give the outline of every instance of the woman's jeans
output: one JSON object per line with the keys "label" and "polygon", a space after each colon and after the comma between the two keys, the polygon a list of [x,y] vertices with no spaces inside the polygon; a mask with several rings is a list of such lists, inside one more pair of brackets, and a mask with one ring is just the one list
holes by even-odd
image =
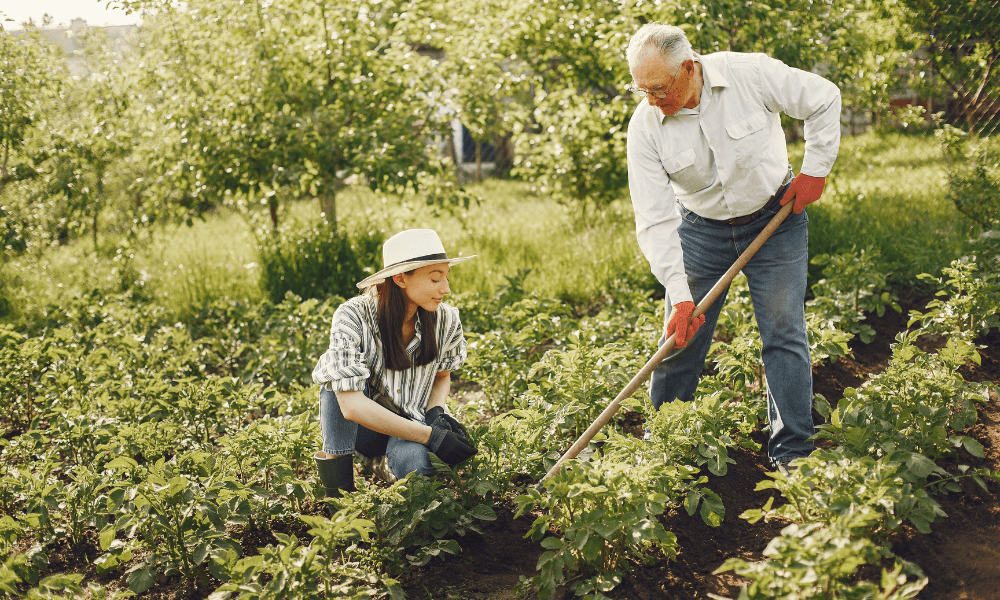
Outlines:
{"label": "woman's jeans", "polygon": [[388,465],[393,475],[400,479],[413,472],[427,476],[434,475],[436,471],[430,461],[427,448],[422,444],[374,432],[344,417],[338,400],[335,393],[321,388],[319,399],[319,415],[322,438],[322,450],[328,454],[337,456],[353,454],[355,450],[369,458],[385,455],[388,459]]}
{"label": "woman's jeans", "polygon": [[[808,455],[814,446],[807,439],[815,433],[812,418],[812,373],[804,310],[808,262],[808,217],[805,211],[798,215],[792,212],[743,269],[748,281],[755,314],[762,340],[768,411],[771,433],[767,452],[773,462],[781,462]],[[712,223],[679,205],[682,219],[679,229],[684,258],[684,267],[695,303],[701,300],[780,209],[777,202],[754,221],[740,226]],[[657,410],[663,403],[675,400],[692,401],[707,356],[720,312],[726,300],[728,287],[705,313],[705,322],[684,348],[674,350],[652,374],[650,394],[653,405]],[[668,315],[673,306],[668,297],[666,304]]]}

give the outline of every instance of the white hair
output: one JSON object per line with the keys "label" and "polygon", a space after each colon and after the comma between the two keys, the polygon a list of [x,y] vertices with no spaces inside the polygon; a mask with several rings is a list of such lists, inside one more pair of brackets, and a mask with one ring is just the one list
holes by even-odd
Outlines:
{"label": "white hair", "polygon": [[690,42],[681,28],[661,23],[653,22],[642,26],[631,38],[626,54],[630,72],[656,52],[667,66],[676,72],[685,61],[693,59],[693,53]]}

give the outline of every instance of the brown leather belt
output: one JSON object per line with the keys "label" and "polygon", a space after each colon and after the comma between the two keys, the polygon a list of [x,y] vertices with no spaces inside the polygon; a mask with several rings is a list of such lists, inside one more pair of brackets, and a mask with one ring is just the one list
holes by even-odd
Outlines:
{"label": "brown leather belt", "polygon": [[718,225],[724,225],[737,226],[744,225],[753,221],[759,217],[767,210],[773,206],[784,194],[791,182],[789,182],[781,186],[774,195],[770,197],[763,207],[756,211],[747,215],[724,220],[719,220],[702,217],[708,222]]}

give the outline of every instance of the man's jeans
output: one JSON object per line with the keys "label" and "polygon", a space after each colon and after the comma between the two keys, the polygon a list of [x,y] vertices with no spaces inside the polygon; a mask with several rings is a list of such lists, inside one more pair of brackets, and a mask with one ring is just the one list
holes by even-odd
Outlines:
{"label": "man's jeans", "polygon": [[319,416],[322,438],[323,452],[336,456],[353,454],[355,450],[371,458],[386,455],[391,472],[397,479],[401,479],[413,471],[429,477],[437,473],[429,459],[427,447],[422,444],[374,432],[344,417],[335,393],[321,388],[319,399]]}
{"label": "man's jeans", "polygon": [[[785,461],[809,455],[814,444],[805,440],[814,434],[812,415],[812,374],[804,311],[808,261],[808,217],[805,211],[798,215],[791,213],[743,269],[748,281],[755,314],[763,343],[763,359],[766,378],[768,413],[771,431],[767,452],[772,461]],[[679,230],[688,282],[696,304],[701,300],[781,208],[778,202],[750,224],[738,226],[714,224],[678,205],[683,218]],[[728,287],[705,313],[705,323],[685,347],[674,351],[659,365],[652,375],[650,393],[653,406],[658,409],[663,403],[679,399],[685,401],[693,400],[721,309],[725,303]],[[673,306],[667,298],[667,314]]]}

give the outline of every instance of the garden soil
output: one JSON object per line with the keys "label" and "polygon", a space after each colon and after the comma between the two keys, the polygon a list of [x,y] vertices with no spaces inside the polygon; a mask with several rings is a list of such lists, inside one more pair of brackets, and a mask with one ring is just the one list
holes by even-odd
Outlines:
{"label": "garden soil", "polygon": [[[696,516],[690,517],[682,510],[663,516],[664,527],[676,534],[680,551],[673,559],[638,568],[608,595],[616,600],[681,600],[710,598],[709,594],[736,599],[744,580],[731,572],[713,574],[727,558],[737,557],[750,561],[764,560],[762,552],[770,540],[787,524],[778,522],[750,524],[738,516],[745,510],[762,507],[774,490],[755,491],[756,483],[766,479],[770,470],[765,453],[736,449],[730,456],[737,461],[722,478],[709,474],[709,487],[720,495],[727,511],[723,524],[713,529]],[[920,600],[1000,600],[1000,485],[990,482],[988,492],[967,481],[962,492],[936,497],[949,517],[932,525],[932,533],[924,535],[907,525],[890,538],[892,551],[922,567],[930,582],[918,596]],[[500,600],[518,598],[535,598],[534,594],[518,595],[518,583],[533,576],[542,547],[523,538],[532,523],[528,515],[514,520],[512,506],[499,509],[497,521],[485,524],[483,536],[468,536],[458,541],[464,547],[461,555],[433,563],[405,578],[407,599]],[[848,357],[814,369],[814,390],[835,405],[847,387],[856,387],[887,366],[896,334],[906,329],[909,310],[922,310],[929,298],[902,297],[902,314],[890,311],[882,317],[870,316],[867,321],[877,332],[873,342],[866,345],[855,340]],[[979,407],[979,422],[966,433],[985,446],[985,459],[977,459],[965,453],[955,464],[938,463],[952,470],[959,463],[1000,471],[1000,399],[993,393],[988,404]],[[985,381],[1000,385],[1000,334],[995,330],[980,341],[982,364],[963,367],[960,372],[967,381]],[[944,340],[924,337],[917,344],[930,352],[944,345]],[[556,595],[557,600],[573,597],[562,589]],[[877,580],[878,570],[865,574]],[[767,443],[762,433],[756,442]]]}

